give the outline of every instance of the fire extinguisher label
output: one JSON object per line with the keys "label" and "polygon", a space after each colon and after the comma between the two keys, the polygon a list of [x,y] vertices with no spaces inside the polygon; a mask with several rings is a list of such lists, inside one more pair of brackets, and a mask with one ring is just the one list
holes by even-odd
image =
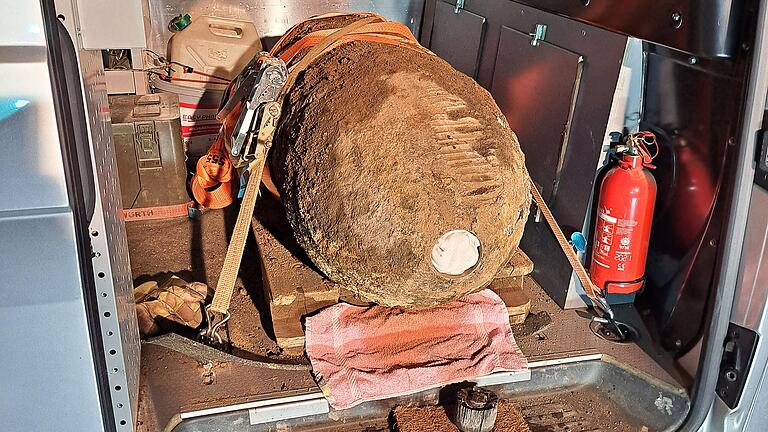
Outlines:
{"label": "fire extinguisher label", "polygon": [[604,208],[600,210],[596,229],[597,234],[596,238],[597,242],[594,252],[594,260],[597,265],[607,268],[611,268],[611,263],[616,263],[615,269],[619,271],[624,271],[626,264],[632,260],[631,243],[632,233],[637,222],[625,219],[620,219],[610,215]]}
{"label": "fire extinguisher label", "polygon": [[632,261],[631,242],[633,231],[638,222],[625,219],[618,219],[617,226],[615,233],[619,240],[615,251],[614,260],[617,264],[617,271],[624,271],[627,263]]}
{"label": "fire extinguisher label", "polygon": [[610,267],[605,261],[609,260],[610,256],[611,248],[615,231],[617,219],[605,213],[602,208],[599,213],[599,216],[596,228],[596,234],[597,244],[594,251],[595,262],[599,265],[608,268]]}

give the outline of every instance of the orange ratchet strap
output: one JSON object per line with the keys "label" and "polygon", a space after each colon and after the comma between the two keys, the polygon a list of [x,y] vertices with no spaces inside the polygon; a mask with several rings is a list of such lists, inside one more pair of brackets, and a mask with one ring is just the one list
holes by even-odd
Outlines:
{"label": "orange ratchet strap", "polygon": [[227,135],[226,122],[222,126],[219,134],[207,153],[197,161],[196,173],[191,180],[191,190],[196,201],[205,207],[216,209],[225,207],[233,202],[233,183],[236,178],[233,174],[234,168],[223,141]]}
{"label": "orange ratchet strap", "polygon": [[123,220],[126,222],[163,219],[186,216],[186,217],[190,217],[190,211],[195,203],[194,201],[189,201],[184,203],[173,205],[142,208],[124,209],[122,211]]}
{"label": "orange ratchet strap", "polygon": [[[425,52],[428,51],[420,46],[415,38],[407,27],[401,23],[393,22],[371,22],[339,38],[333,43],[335,45],[353,41],[368,41],[386,44],[401,46]],[[298,52],[305,48],[311,47],[317,44],[339,29],[327,29],[309,33],[280,53],[283,47],[280,40],[272,51],[273,55],[279,52],[279,57],[288,64]],[[380,17],[371,17],[372,21],[376,19],[384,19]]]}

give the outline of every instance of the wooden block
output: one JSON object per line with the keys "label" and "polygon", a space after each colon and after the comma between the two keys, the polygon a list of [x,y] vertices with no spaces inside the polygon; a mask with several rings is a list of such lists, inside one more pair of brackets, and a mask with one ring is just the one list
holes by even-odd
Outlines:
{"label": "wooden block", "polygon": [[489,288],[499,295],[507,307],[511,324],[518,324],[523,323],[529,312],[531,305],[531,301],[527,294],[523,291],[523,285],[526,279],[531,279],[530,276],[524,276],[520,277],[497,278],[490,284]]}
{"label": "wooden block", "polygon": [[263,283],[277,344],[283,349],[293,351],[304,348],[304,333],[301,321],[302,317],[339,301],[339,287],[326,279],[311,267],[302,261],[286,246],[289,242],[278,237],[254,220],[254,232],[257,242]]}
{"label": "wooden block", "polygon": [[498,278],[511,277],[515,276],[520,277],[527,275],[533,272],[534,268],[534,264],[531,260],[522,250],[518,249],[512,256],[508,262],[501,269],[496,277]]}
{"label": "wooden block", "polygon": [[368,306],[373,303],[358,294],[342,288],[339,291],[339,300],[353,305],[362,306]]}
{"label": "wooden block", "polygon": [[302,334],[301,336],[291,337],[292,338],[278,337],[276,341],[278,345],[285,353],[290,354],[299,354],[303,353],[304,349],[305,340],[305,336]]}

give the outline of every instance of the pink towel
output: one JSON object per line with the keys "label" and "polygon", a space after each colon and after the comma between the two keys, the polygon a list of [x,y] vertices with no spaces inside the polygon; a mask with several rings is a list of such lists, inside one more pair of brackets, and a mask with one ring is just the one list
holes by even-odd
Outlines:
{"label": "pink towel", "polygon": [[386,308],[379,306],[362,307],[342,304],[332,306],[306,319],[306,350],[311,362],[314,374],[331,406],[337,409],[345,409],[366,401],[398,396],[475,378],[497,371],[517,371],[527,369],[527,361],[517,345],[511,331],[507,309],[497,294],[487,289],[447,304],[421,309]]}

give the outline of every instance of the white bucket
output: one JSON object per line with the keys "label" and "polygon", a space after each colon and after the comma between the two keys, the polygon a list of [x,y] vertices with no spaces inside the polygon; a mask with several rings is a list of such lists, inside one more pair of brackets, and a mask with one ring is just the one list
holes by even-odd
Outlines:
{"label": "white bucket", "polygon": [[183,143],[188,156],[195,157],[205,154],[219,132],[220,124],[215,117],[224,91],[210,88],[194,88],[164,81],[156,77],[151,77],[150,82],[154,92],[165,92],[178,94],[179,100],[179,108],[181,120],[181,134]]}

